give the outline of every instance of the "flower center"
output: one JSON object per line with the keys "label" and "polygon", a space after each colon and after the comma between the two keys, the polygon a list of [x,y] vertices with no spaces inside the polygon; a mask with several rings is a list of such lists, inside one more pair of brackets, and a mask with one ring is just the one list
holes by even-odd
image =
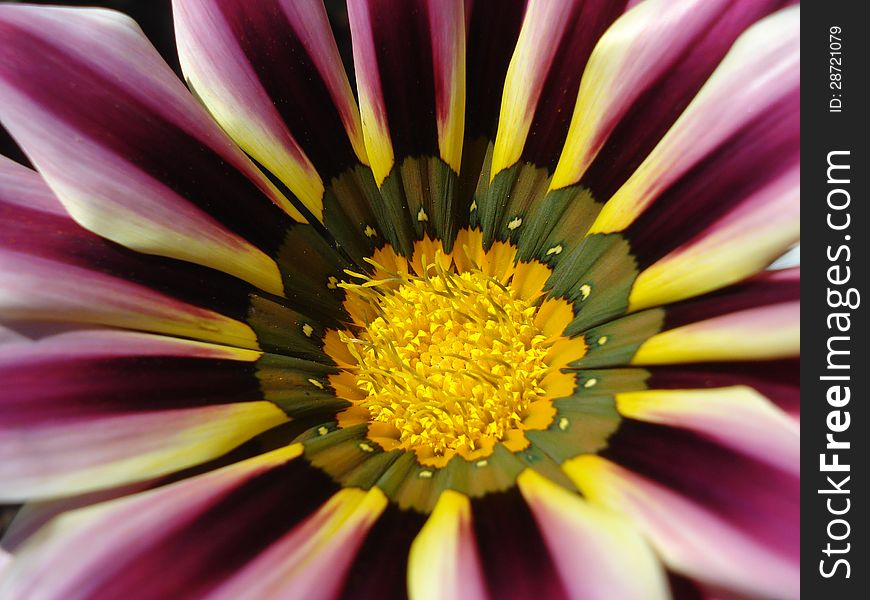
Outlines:
{"label": "flower center", "polygon": [[550,368],[545,359],[552,343],[535,323],[537,304],[521,298],[506,285],[477,269],[456,273],[441,267],[437,261],[424,267],[422,276],[403,275],[391,289],[375,280],[360,284],[343,284],[350,292],[362,291],[372,308],[373,319],[354,338],[347,334],[340,336],[356,359],[355,384],[366,396],[356,404],[368,410],[371,423],[381,423],[380,431],[395,442],[392,447],[418,451],[419,456],[446,457],[456,452],[469,459],[489,454],[495,442],[520,437],[534,402],[545,397],[542,382]]}

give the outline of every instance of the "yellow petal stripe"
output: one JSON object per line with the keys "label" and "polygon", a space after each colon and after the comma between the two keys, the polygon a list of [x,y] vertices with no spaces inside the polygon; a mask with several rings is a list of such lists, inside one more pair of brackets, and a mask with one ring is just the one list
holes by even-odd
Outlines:
{"label": "yellow petal stripe", "polygon": [[463,494],[452,490],[445,490],[441,494],[431,515],[411,546],[408,569],[408,592],[411,600],[440,600],[446,598],[485,598],[478,578],[472,577],[467,580],[459,575],[468,570],[477,570],[478,566],[475,559],[472,564],[462,564],[476,557],[473,548],[463,547],[473,539],[470,529],[471,512],[469,499]]}
{"label": "yellow petal stripe", "polygon": [[439,0],[429,0],[428,4],[430,25],[432,32],[433,68],[435,75],[438,138],[440,157],[458,174],[460,167],[464,135],[466,62],[465,55],[465,14],[461,2],[443,2]]}
{"label": "yellow petal stripe", "polygon": [[642,344],[631,361],[634,365],[654,365],[699,362],[771,359],[798,356],[800,352],[800,330],[799,305],[796,301],[742,311],[675,328],[655,335]]}
{"label": "yellow petal stripe", "polygon": [[371,23],[370,5],[366,0],[351,0],[348,4],[348,15],[353,42],[353,55],[356,73],[361,119],[366,152],[371,169],[378,185],[382,184],[394,165],[394,155],[384,101]]}
{"label": "yellow petal stripe", "polygon": [[671,303],[718,289],[737,282],[762,270],[800,238],[799,169],[797,165],[791,172],[775,181],[721,222],[716,224],[698,240],[680,247],[640,273],[633,286],[629,301],[629,311]]}
{"label": "yellow petal stripe", "polygon": [[567,0],[531,0],[526,9],[526,14],[512,59],[507,72],[499,117],[499,123],[493,153],[490,181],[501,171],[511,166],[519,160],[529,132],[537,103],[542,92],[545,79],[566,26],[574,3]]}
{"label": "yellow petal stripe", "polygon": [[[17,436],[24,454],[20,461],[9,461],[0,468],[0,472],[5,471],[2,497],[9,501],[85,493],[158,477],[202,463],[222,455],[258,434],[288,420],[286,414],[270,402],[260,401],[107,417],[21,430]],[[63,472],[44,457],[65,449],[66,453],[61,464],[71,465]]]}

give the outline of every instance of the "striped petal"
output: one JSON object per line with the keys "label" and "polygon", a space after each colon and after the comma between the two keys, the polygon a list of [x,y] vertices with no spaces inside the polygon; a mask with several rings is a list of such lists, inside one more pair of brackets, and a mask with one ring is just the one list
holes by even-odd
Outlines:
{"label": "striped petal", "polygon": [[67,513],[52,521],[18,549],[0,586],[0,595],[12,597],[69,598],[98,594],[108,597],[142,596],[155,598],[176,595],[178,588],[195,597],[204,596],[288,532],[301,525],[331,496],[335,488],[298,458],[303,451],[300,445],[292,445],[215,471],[154,490]]}
{"label": "striped petal", "polygon": [[799,190],[800,170],[797,164],[792,169],[772,181],[700,233],[640,273],[633,286],[629,300],[629,310],[633,311],[652,306],[674,302],[705,293],[737,282],[762,270],[782,254],[784,250],[799,240],[800,216]]}
{"label": "striped petal", "polygon": [[275,543],[240,570],[209,597],[217,599],[233,600],[247,595],[264,598],[334,598],[340,589],[347,571],[369,529],[387,505],[387,499],[377,487],[367,492],[359,489],[347,488],[336,493],[310,518]]}
{"label": "striped petal", "polygon": [[590,501],[623,514],[647,537],[670,568],[711,586],[752,596],[787,598],[798,598],[799,477],[736,454],[697,437],[667,428],[627,421],[603,457],[587,455],[565,462],[563,468]]}
{"label": "striped petal", "polygon": [[620,13],[625,3],[576,0],[564,2],[545,0],[531,0],[528,5],[519,38],[507,73],[491,170],[491,177],[514,164],[522,157],[536,165],[549,166],[557,158],[560,145],[566,136],[569,116],[566,108],[575,100],[584,66],[599,36]]}
{"label": "striped petal", "polygon": [[522,233],[530,211],[546,193],[550,172],[555,166],[568,129],[571,106],[575,100],[583,69],[598,38],[623,10],[625,3],[594,0],[573,0],[567,1],[531,0],[527,6],[516,46],[506,76],[499,117],[499,123],[490,163],[484,170],[475,198],[475,205],[487,248],[496,240],[515,239]]}
{"label": "striped petal", "polygon": [[455,0],[444,2],[436,0],[351,0],[348,5],[365,143],[371,167],[383,197],[384,206],[377,211],[387,240],[409,255],[411,236],[421,238],[424,231],[436,234],[449,247],[468,212],[457,209],[455,188],[460,168],[465,127],[465,13],[463,3]]}
{"label": "striped petal", "polygon": [[[572,365],[582,368],[613,367],[627,364],[648,365],[785,359],[798,356],[800,347],[799,322],[800,270],[768,271],[738,285],[662,308],[647,309],[583,331],[588,353]],[[582,319],[582,310],[575,323]]]}
{"label": "striped petal", "polygon": [[365,144],[370,166],[379,185],[383,182],[393,167],[395,158],[388,122],[384,88],[378,62],[372,10],[365,0],[348,3],[348,13],[353,41],[353,53],[357,87],[360,100],[360,110]]}
{"label": "striped petal", "polygon": [[714,318],[666,331],[650,338],[638,349],[631,363],[645,365],[731,360],[747,360],[770,359],[792,356],[799,354],[799,303],[791,302],[783,304],[747,310]]}
{"label": "striped petal", "polygon": [[281,254],[299,243],[296,238],[305,235],[306,252],[328,254],[328,249],[295,223],[302,216],[223,133],[177,79],[133,22],[121,14],[106,11],[12,6],[2,6],[0,19],[5,41],[0,58],[0,118],[77,222],[98,234],[141,252],[176,258],[219,269],[275,294],[285,293],[281,269],[293,273],[294,264]]}
{"label": "striped petal", "polygon": [[484,192],[488,183],[494,142],[498,128],[499,109],[507,70],[520,33],[527,2],[523,0],[510,0],[496,2],[465,0],[467,42],[466,71],[465,139],[463,144],[458,193],[458,212],[465,215],[470,226],[479,227],[479,213],[475,198]]}
{"label": "striped petal", "polygon": [[[795,129],[789,117],[795,114],[794,107],[799,86],[799,7],[792,7],[762,20],[741,36],[705,85],[666,135],[630,178],[605,205],[591,229],[592,234],[623,231],[654,203],[661,194],[705,159],[715,159],[717,150],[751,128],[758,135],[766,128],[764,138],[770,143],[786,143],[786,147],[792,147],[790,135]],[[756,160],[764,154],[752,154]],[[713,168],[722,168],[713,160]]]}
{"label": "striped petal", "polygon": [[654,0],[641,3],[618,19],[599,40],[584,71],[567,139],[550,185],[551,189],[567,187],[580,181],[600,153],[603,158],[584,183],[591,186],[596,194],[607,197],[622,183],[674,122],[716,67],[740,33],[755,21],[784,4],[780,1],[737,0]]}
{"label": "striped petal", "polygon": [[[252,4],[234,1],[176,0],[173,4],[180,59],[186,78],[215,118],[242,148],[282,180],[316,217],[322,215],[323,182],[317,172],[318,167],[328,179],[365,158],[358,112],[322,3],[315,1],[300,3],[281,1]],[[309,159],[296,138],[308,141],[314,161]],[[305,95],[293,91],[305,84]]]}
{"label": "striped petal", "polygon": [[[736,282],[762,269],[795,242],[799,234],[798,178],[799,152],[799,7],[792,7],[761,20],[742,35],[695,98],[643,163],[618,190],[603,190],[613,178],[594,183],[584,176],[579,183],[551,191],[529,219],[517,253],[522,259],[537,258],[556,264],[550,284],[556,294],[576,298],[578,291],[594,277],[606,276],[608,289],[620,291],[605,315],[598,306],[579,318],[586,327],[619,313],[687,298]],[[733,16],[724,16],[729,28],[753,11],[738,10]],[[621,162],[617,156],[601,154],[603,163]],[[642,111],[635,120],[641,128],[650,116]],[[647,5],[641,3],[634,11],[645,10]],[[587,231],[585,238],[576,231]],[[656,96],[657,84],[650,93]]]}
{"label": "striped petal", "polygon": [[319,222],[324,223],[332,235],[356,257],[367,254],[371,249],[364,228],[375,226],[369,203],[371,174],[362,166],[367,162],[359,113],[321,0],[294,1],[274,0],[254,3],[235,0],[176,0],[172,5],[182,68],[189,84],[222,127],[250,156],[276,176]]}
{"label": "striped petal", "polygon": [[777,361],[758,361],[738,363],[713,363],[659,367],[651,367],[648,371],[650,375],[647,384],[649,388],[665,390],[704,389],[743,385],[748,386],[771,402],[797,422],[800,417],[799,358]]}
{"label": "striped petal", "polygon": [[587,600],[632,599],[642,600],[667,599],[669,595],[664,574],[656,556],[638,533],[627,521],[590,503],[529,469],[518,477],[518,484],[541,529],[570,597]]}
{"label": "striped petal", "polygon": [[411,547],[409,560],[408,585],[409,597],[415,600],[438,600],[444,598],[466,598],[473,600],[486,598],[470,521],[471,515],[470,503],[467,497],[457,491],[445,490],[441,495],[426,523]]}
{"label": "striped petal", "polygon": [[[241,287],[235,279],[199,268],[132,253],[83,229],[72,220],[38,174],[0,157],[0,305],[4,319],[55,320],[116,326],[165,333],[252,348],[257,348],[256,336],[249,326],[237,319],[243,315],[231,310],[233,292]],[[213,306],[211,310],[184,301],[193,299],[209,301],[205,291],[215,278],[213,288],[222,290],[224,306]],[[174,291],[171,296],[157,291],[161,287]],[[220,312],[235,312],[235,320]],[[244,306],[247,293],[243,291],[241,301]]]}
{"label": "striped petal", "polygon": [[257,352],[137,333],[103,331],[66,333],[31,343],[13,343],[0,347],[0,366],[5,392],[0,403],[0,474],[4,482],[2,499],[18,501],[30,498],[75,494],[157,477],[212,459],[223,454],[261,432],[287,421],[287,415],[272,403],[263,401],[253,362],[261,355]]}
{"label": "striped petal", "polygon": [[9,524],[8,528],[0,534],[0,546],[12,554],[42,527],[63,513],[103,502],[138,493],[153,487],[153,482],[138,482],[122,486],[103,489],[83,494],[59,497],[42,500],[30,500],[20,506]]}
{"label": "striped petal", "polygon": [[738,360],[768,360],[798,356],[800,351],[800,333],[799,270],[774,272],[731,290],[670,307],[663,331],[643,342],[632,357],[632,364],[647,365]]}
{"label": "striped petal", "polygon": [[747,386],[734,386],[722,388],[667,390],[651,390],[620,393],[615,396],[616,405],[621,415],[634,419],[688,429],[789,472],[799,475],[800,463],[800,433],[798,424],[757,391]]}
{"label": "striped petal", "polygon": [[[360,92],[367,147],[390,146],[388,151],[375,152],[375,155],[404,157],[420,154],[436,154],[457,173],[461,158],[465,96],[465,15],[461,2],[440,2],[424,1],[408,3],[391,0],[355,0],[349,3],[349,9]],[[382,182],[392,168],[393,161],[372,161],[372,167],[378,182]],[[408,81],[416,81],[420,87],[409,86]],[[419,52],[409,52],[408,48],[417,48]]]}
{"label": "striped petal", "polygon": [[44,321],[106,325],[162,333],[249,348],[259,347],[286,354],[322,357],[317,341],[322,327],[334,323],[343,313],[335,298],[330,302],[323,285],[327,276],[311,263],[308,282],[297,279],[288,300],[263,293],[247,283],[222,272],[181,261],[134,252],[90,232],[75,223],[38,174],[0,157],[0,304],[3,321]]}
{"label": "striped petal", "polygon": [[430,1],[427,6],[431,31],[433,70],[434,77],[436,118],[438,137],[439,155],[457,174],[460,168],[464,132],[466,79],[466,44],[465,15],[461,3],[455,3],[445,6],[443,2],[434,2]]}

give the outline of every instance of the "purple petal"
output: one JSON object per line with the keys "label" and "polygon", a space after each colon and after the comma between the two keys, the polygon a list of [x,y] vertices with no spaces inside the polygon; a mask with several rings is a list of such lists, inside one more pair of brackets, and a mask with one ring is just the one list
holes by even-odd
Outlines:
{"label": "purple petal", "polygon": [[121,244],[148,253],[174,257],[223,270],[270,291],[282,294],[283,285],[276,262],[271,258],[283,244],[288,230],[300,216],[214,123],[128,18],[108,11],[8,6],[0,7],[0,24],[5,40],[0,57],[0,117],[78,223]]}

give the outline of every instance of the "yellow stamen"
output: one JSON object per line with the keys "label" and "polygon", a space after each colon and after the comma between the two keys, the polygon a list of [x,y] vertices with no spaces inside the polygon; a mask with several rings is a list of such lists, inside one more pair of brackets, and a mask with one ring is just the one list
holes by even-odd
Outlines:
{"label": "yellow stamen", "polygon": [[528,427],[525,422],[533,413],[532,403],[546,397],[542,382],[552,368],[545,360],[553,343],[535,323],[538,307],[533,300],[526,300],[504,283],[476,268],[459,273],[445,267],[439,250],[433,262],[424,256],[420,276],[381,271],[384,277],[377,279],[346,270],[346,274],[361,282],[344,282],[339,285],[367,303],[372,317],[355,335],[348,332],[338,334],[358,364],[351,370],[365,398],[353,404],[368,409],[371,423],[379,423],[377,442],[389,430],[390,447],[416,451],[419,457],[433,457],[435,463],[456,453],[475,461],[491,452],[494,442],[506,440],[527,428],[540,428],[540,418],[534,419],[535,427]]}

